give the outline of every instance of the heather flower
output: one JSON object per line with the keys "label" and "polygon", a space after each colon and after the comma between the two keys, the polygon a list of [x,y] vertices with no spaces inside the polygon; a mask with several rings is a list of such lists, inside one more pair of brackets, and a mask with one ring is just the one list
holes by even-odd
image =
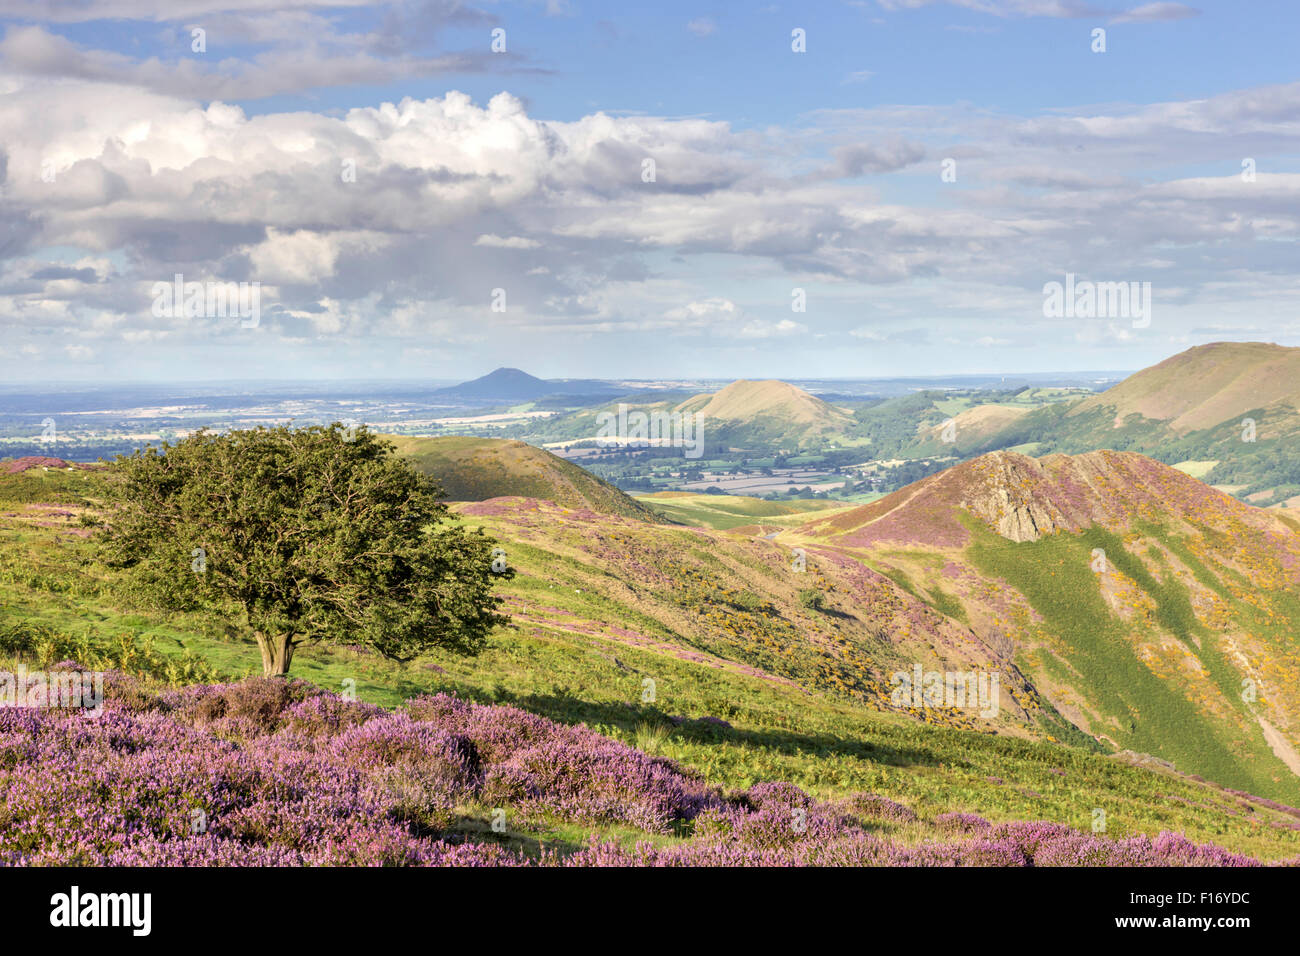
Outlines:
{"label": "heather flower", "polygon": [[301,681],[248,681],[155,694],[136,680],[108,673],[106,711],[95,721],[58,709],[0,708],[0,865],[189,866],[407,865],[464,866],[530,865],[534,862],[502,846],[445,838],[464,802],[509,807],[513,819],[554,818],[595,825],[618,824],[651,833],[693,830],[691,839],[665,847],[639,842],[630,847],[597,839],[571,855],[546,850],[540,864],[575,866],[1240,866],[1258,861],[1170,833],[1114,840],[1045,821],[996,824],[962,812],[939,815],[935,827],[960,839],[909,846],[863,830],[863,820],[915,823],[913,810],[869,792],[821,803],[788,782],[759,783],[729,800],[669,760],[654,758],[582,726],[566,726],[515,708],[475,704],[447,695],[418,698],[397,714],[328,694]]}
{"label": "heather flower", "polygon": [[988,830],[991,825],[986,819],[975,814],[963,813],[945,813],[937,816],[934,822],[937,827],[948,832],[967,833],[982,833]]}
{"label": "heather flower", "polygon": [[868,793],[854,793],[840,802],[846,812],[861,820],[879,820],[892,823],[908,823],[917,821],[917,814],[906,806],[882,796]]}

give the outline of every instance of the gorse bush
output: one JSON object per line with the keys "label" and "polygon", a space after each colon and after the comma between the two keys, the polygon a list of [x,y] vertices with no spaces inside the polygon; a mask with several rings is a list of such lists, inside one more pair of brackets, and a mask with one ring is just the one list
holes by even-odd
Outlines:
{"label": "gorse bush", "polygon": [[0,623],[0,654],[45,670],[64,660],[76,660],[86,669],[100,671],[114,670],[174,686],[185,685],[220,679],[220,672],[200,656],[187,651],[176,658],[158,652],[152,639],[124,632],[108,639],[86,633],[74,637],[44,625],[27,622]]}

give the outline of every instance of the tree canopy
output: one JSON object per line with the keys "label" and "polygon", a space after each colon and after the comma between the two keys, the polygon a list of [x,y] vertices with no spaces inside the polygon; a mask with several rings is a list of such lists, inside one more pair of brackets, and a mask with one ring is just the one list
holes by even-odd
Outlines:
{"label": "tree canopy", "polygon": [[493,571],[494,539],[451,522],[438,485],[393,454],[393,446],[368,431],[335,423],[328,427],[262,427],[219,434],[201,430],[176,443],[139,450],[115,463],[118,503],[101,535],[106,562],[128,572],[128,586],[149,603],[168,610],[209,610],[241,623],[258,643],[267,677],[288,673],[295,646],[311,641],[366,646],[395,661],[408,661],[433,645],[475,652],[495,626],[508,622],[491,590],[495,580],[511,574]]}

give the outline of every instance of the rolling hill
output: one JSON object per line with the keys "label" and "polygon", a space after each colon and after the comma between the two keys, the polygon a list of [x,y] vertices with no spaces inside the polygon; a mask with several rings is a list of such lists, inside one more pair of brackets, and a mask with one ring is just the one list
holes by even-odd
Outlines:
{"label": "rolling hill", "polygon": [[[649,415],[696,415],[704,443],[710,450],[747,449],[761,455],[835,443],[845,446],[860,443],[853,435],[855,420],[852,414],[834,406],[793,385],[775,380],[761,381],[738,380],[713,393],[704,393],[688,397],[623,403],[628,414],[640,412]],[[619,413],[620,403],[611,402],[584,409],[537,424],[548,443],[568,443],[597,438],[603,415]]]}
{"label": "rolling hill", "polygon": [[1035,688],[1077,727],[1115,747],[1145,752],[1228,785],[1293,796],[1300,787],[1300,601],[1300,524],[1286,515],[1249,506],[1171,467],[1133,453],[1101,451],[1077,456],[1054,454],[1038,460],[1010,452],[990,453],[924,479],[868,505],[814,520],[777,538],[781,543],[818,542],[910,583],[916,594],[942,589],[945,603],[979,635],[1002,634],[1016,646],[1015,661]]}
{"label": "rolling hill", "polygon": [[567,508],[577,508],[650,520],[660,520],[650,509],[616,488],[579,467],[540,448],[518,441],[460,436],[430,437],[384,436],[396,446],[398,454],[410,459],[420,471],[437,479],[442,486],[447,499],[455,501],[477,501],[506,496],[521,496],[547,500]]}
{"label": "rolling hill", "polygon": [[844,437],[853,422],[852,415],[825,402],[798,387],[776,380],[753,381],[739,380],[714,393],[696,396],[680,404],[674,411],[697,414],[702,417],[711,442],[743,446],[750,444],[785,445],[794,450],[815,441]]}
{"label": "rolling hill", "polygon": [[1195,347],[1137,373],[1104,392],[1088,398],[1071,408],[1066,419],[1077,418],[1102,408],[1113,414],[1113,427],[1120,427],[1131,416],[1162,423],[1172,432],[1180,436],[1214,427],[1230,419],[1238,420],[1255,409],[1279,409],[1288,415],[1300,412],[1300,349],[1265,343],[1220,342]]}
{"label": "rolling hill", "polygon": [[[764,781],[789,781],[821,801],[857,800],[872,813],[869,830],[909,847],[1019,820],[1088,831],[1096,807],[1108,814],[1107,839],[1157,835],[1166,829],[1266,859],[1294,858],[1300,849],[1300,812],[1274,801],[1288,799],[1286,785],[1258,776],[1260,759],[1250,740],[1242,748],[1243,775],[1266,789],[1221,775],[1217,765],[1172,755],[1177,771],[1140,754],[1110,752],[1156,735],[1147,725],[1167,703],[1156,687],[1137,685],[1139,731],[1117,739],[1115,748],[1073,728],[1065,716],[1084,722],[1070,696],[1048,668],[1049,683],[1038,687],[1038,633],[1019,634],[1012,650],[994,640],[986,615],[999,613],[1016,622],[1026,604],[1054,591],[1051,556],[1034,550],[1075,532],[1015,543],[974,522],[965,548],[914,547],[897,541],[869,548],[845,545],[836,538],[860,526],[791,528],[776,537],[673,526],[525,498],[455,504],[452,510],[502,543],[516,577],[501,583],[514,622],[471,659],[442,648],[398,665],[354,649],[305,645],[295,657],[294,674],[328,690],[353,682],[360,700],[392,707],[415,695],[454,692],[466,700],[506,705],[570,725],[580,723],[731,794]],[[37,469],[0,477],[0,653],[43,667],[72,656],[95,668],[123,667],[133,674],[170,684],[204,684],[241,676],[257,653],[222,621],[196,614],[163,615],[135,606],[96,562],[81,516],[104,512],[103,473]],[[510,806],[510,831],[499,842],[536,856],[543,841],[562,856],[583,850],[593,833],[593,824],[561,815],[529,820],[513,802],[469,801],[439,823],[460,841],[494,840],[488,823],[495,806]],[[969,709],[902,705],[890,698],[890,675],[917,665],[936,670],[973,669],[1003,677],[1001,712],[986,720]],[[596,828],[601,838],[630,846],[648,838],[665,847],[688,839],[606,822]],[[1059,650],[1083,676],[1091,617],[1066,636],[1076,647]],[[1051,635],[1061,622],[1056,607],[1024,611],[1024,621]],[[1179,725],[1179,739],[1195,744],[1206,729],[1194,720]],[[1258,589],[1260,608],[1277,601],[1276,587],[1265,578]],[[790,567],[794,547],[806,550],[806,570]],[[216,689],[233,700],[258,702],[238,688]],[[1040,567],[1046,584],[1037,586],[1020,578]],[[968,568],[992,562],[981,583]],[[1173,588],[1156,588],[1161,604],[1170,604]]]}
{"label": "rolling hill", "polygon": [[1073,403],[1033,411],[987,438],[976,452],[1034,443],[1039,452],[1058,451],[1073,454],[1102,449],[1137,451],[1171,465],[1184,464],[1207,482],[1259,505],[1279,504],[1300,492],[1300,349],[1265,343],[1218,343],[1195,347],[1129,377],[1108,390]]}

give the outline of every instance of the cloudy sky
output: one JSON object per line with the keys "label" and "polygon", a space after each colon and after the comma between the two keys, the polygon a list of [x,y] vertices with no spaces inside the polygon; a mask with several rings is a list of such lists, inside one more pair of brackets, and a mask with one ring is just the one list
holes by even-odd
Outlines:
{"label": "cloudy sky", "polygon": [[[545,376],[857,377],[935,373],[1139,368],[1197,343],[1235,338],[1300,345],[1300,79],[1295,45],[1300,9],[1292,0],[1202,0],[1198,3],[1067,0],[832,0],[806,3],[550,0],[421,0],[360,6],[335,0],[0,0],[0,381],[372,377],[462,379],[508,364]],[[1151,283],[1150,324],[1119,317],[1046,318],[1043,285],[1072,272],[1082,281]],[[158,310],[156,285],[180,273],[185,281],[258,283],[260,321]]]}

